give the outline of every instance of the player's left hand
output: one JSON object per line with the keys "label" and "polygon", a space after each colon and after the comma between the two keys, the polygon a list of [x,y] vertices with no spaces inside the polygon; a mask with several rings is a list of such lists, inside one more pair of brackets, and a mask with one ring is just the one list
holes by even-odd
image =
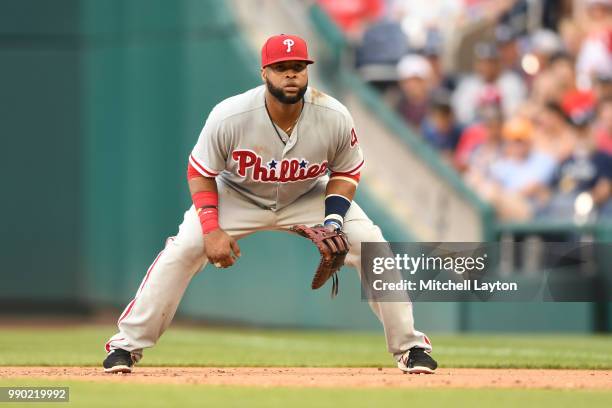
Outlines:
{"label": "player's left hand", "polygon": [[232,266],[240,255],[240,249],[235,239],[221,229],[218,229],[204,235],[204,240],[205,252],[209,262],[220,268],[226,268]]}

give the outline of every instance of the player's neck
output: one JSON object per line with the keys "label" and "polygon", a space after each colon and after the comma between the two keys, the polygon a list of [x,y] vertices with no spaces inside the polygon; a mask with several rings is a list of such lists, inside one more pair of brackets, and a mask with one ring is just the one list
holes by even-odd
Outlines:
{"label": "player's neck", "polygon": [[265,96],[267,108],[272,120],[283,129],[293,125],[297,120],[302,110],[303,104],[304,103],[303,99],[294,104],[285,104],[280,102],[272,95],[268,92],[266,92]]}

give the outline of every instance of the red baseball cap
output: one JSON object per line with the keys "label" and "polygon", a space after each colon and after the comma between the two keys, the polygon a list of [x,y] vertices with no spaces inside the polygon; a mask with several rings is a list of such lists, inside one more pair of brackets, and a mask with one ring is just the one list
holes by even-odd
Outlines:
{"label": "red baseball cap", "polygon": [[299,37],[294,35],[280,34],[267,39],[261,50],[261,62],[262,68],[275,63],[283,61],[304,61],[311,65],[314,61],[309,58],[306,41]]}

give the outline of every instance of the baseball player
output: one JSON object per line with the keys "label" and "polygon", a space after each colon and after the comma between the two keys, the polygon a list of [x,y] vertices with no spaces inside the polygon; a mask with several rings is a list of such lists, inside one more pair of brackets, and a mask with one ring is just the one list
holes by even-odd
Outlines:
{"label": "baseball player", "polygon": [[[187,176],[193,204],[185,213],[177,235],[167,239],[165,247],[150,266],[134,298],[127,306],[118,320],[118,331],[105,345],[107,356],[102,365],[107,373],[129,373],[142,356],[143,349],[154,345],[167,328],[192,277],[209,262],[219,268],[229,268],[241,255],[238,240],[260,230],[294,231],[326,240],[328,247],[320,268],[331,259],[331,268],[326,272],[333,274],[346,262],[360,273],[361,242],[385,242],[381,231],[352,199],[358,184],[364,160],[352,119],[347,109],[335,99],[308,86],[308,65],[314,62],[309,58],[306,42],[296,35],[277,35],[266,40],[261,52],[261,78],[265,84],[221,102],[211,111],[189,159]],[[407,302],[370,302],[370,306],[383,325],[388,349],[402,371],[410,373],[433,373],[438,364],[430,357],[431,343],[426,336],[414,328],[412,304]]]}

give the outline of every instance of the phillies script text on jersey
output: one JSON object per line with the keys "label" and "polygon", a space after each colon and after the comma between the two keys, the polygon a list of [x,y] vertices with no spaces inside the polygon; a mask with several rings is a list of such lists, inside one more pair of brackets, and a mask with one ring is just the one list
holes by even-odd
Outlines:
{"label": "phillies script text on jersey", "polygon": [[327,162],[309,164],[305,159],[284,159],[280,162],[273,159],[264,166],[262,166],[262,158],[256,153],[250,150],[240,149],[232,152],[232,157],[238,164],[238,175],[242,177],[246,177],[247,169],[252,168],[252,179],[256,181],[267,182],[293,182],[317,178],[325,174],[328,166]]}

